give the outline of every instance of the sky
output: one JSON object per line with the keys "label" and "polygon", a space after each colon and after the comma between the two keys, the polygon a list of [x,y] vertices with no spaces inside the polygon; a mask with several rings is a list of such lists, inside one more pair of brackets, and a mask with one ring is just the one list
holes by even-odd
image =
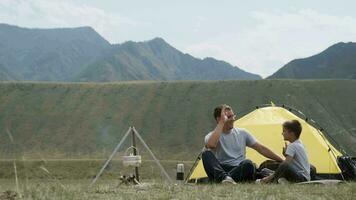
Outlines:
{"label": "sky", "polygon": [[319,53],[335,43],[342,42],[356,42],[356,1],[352,0],[300,0],[296,1],[288,0],[271,0],[267,1],[257,0],[244,1],[238,0],[181,0],[177,1],[171,0],[133,0],[127,1],[113,0],[0,0],[0,22],[30,28],[49,28],[90,26],[111,43],[122,43],[126,41],[145,41],[160,37],[179,50],[199,58],[212,57],[219,60],[223,60],[246,71],[258,74],[265,78],[293,59],[308,57]]}

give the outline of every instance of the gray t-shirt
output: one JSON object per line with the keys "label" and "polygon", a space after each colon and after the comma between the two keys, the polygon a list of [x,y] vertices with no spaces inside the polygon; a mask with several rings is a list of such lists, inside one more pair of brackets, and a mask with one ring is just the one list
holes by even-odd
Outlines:
{"label": "gray t-shirt", "polygon": [[308,160],[306,151],[304,146],[299,139],[289,144],[287,147],[285,154],[289,156],[293,157],[292,163],[291,163],[298,171],[300,173],[309,181],[310,179],[310,164]]}
{"label": "gray t-shirt", "polygon": [[[257,142],[254,136],[251,135],[247,130],[238,128],[232,128],[229,133],[222,133],[216,147],[213,151],[215,155],[221,164],[225,164],[233,166],[238,166],[245,158],[246,150],[246,146],[252,147],[251,146],[253,145]],[[211,132],[205,136],[205,143],[206,145],[208,141],[213,132]]]}

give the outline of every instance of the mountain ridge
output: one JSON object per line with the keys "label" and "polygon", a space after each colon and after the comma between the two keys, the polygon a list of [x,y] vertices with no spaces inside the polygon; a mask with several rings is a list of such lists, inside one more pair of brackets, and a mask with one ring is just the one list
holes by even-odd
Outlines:
{"label": "mountain ridge", "polygon": [[[138,42],[128,41],[119,45],[114,48],[114,52],[110,57],[98,62],[91,66],[74,80],[85,81],[99,81],[132,80],[212,80],[235,79],[261,79],[261,77],[244,71],[237,67],[235,67],[226,62],[219,61],[215,59],[209,58],[202,59],[196,58],[188,54],[183,53],[169,44],[163,38],[156,38],[143,42]],[[99,74],[112,74],[111,78],[105,79],[109,75],[102,75],[103,79],[95,79]],[[134,64],[135,68],[130,67]]]}
{"label": "mountain ridge", "polygon": [[103,52],[106,48],[111,47],[109,43],[91,28],[87,27],[74,28],[36,29],[22,28],[15,26],[0,24],[0,63],[10,72],[18,77],[18,80],[49,81],[63,81],[68,79],[72,74],[82,70],[82,67],[89,63]]}
{"label": "mountain ridge", "polygon": [[[259,75],[252,74],[242,70],[227,63],[218,62],[217,60],[201,60],[190,55],[181,52],[166,42],[164,39],[157,37],[147,41],[139,42],[128,41],[121,44],[111,44],[102,37],[92,28],[87,26],[71,28],[54,28],[48,29],[30,28],[26,28],[5,24],[0,24],[0,65],[2,65],[4,70],[0,71],[2,80],[8,80],[13,76],[5,75],[9,73],[16,77],[21,81],[107,81],[140,80],[199,80],[232,79],[262,79]],[[203,64],[207,66],[204,69]]]}
{"label": "mountain ridge", "polygon": [[356,43],[352,42],[339,42],[329,47],[323,51],[319,53],[309,57],[297,59],[292,60],[266,79],[283,79],[287,78],[292,79],[356,79]]}

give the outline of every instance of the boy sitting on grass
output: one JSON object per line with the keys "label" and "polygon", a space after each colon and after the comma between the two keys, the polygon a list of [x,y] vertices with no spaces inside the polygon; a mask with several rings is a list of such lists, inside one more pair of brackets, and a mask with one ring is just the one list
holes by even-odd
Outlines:
{"label": "boy sitting on grass", "polygon": [[296,120],[290,120],[292,121],[287,121],[283,123],[283,131],[282,133],[284,140],[291,142],[289,145],[283,148],[283,155],[285,156],[285,160],[281,163],[277,169],[273,174],[262,179],[261,180],[262,183],[281,182],[285,181],[285,179],[290,182],[299,182],[310,181],[310,164],[308,160],[305,148],[301,141],[299,139],[302,129],[301,124]]}

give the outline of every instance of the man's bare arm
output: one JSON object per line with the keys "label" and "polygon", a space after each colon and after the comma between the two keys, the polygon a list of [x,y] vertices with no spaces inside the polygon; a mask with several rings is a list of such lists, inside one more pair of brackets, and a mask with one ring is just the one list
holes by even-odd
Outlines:
{"label": "man's bare arm", "polygon": [[215,149],[219,140],[221,133],[222,135],[223,129],[225,124],[228,119],[225,112],[226,110],[226,108],[224,106],[221,111],[220,116],[218,119],[218,123],[216,127],[210,137],[207,142],[206,147],[210,149]]}
{"label": "man's bare arm", "polygon": [[215,149],[219,140],[220,136],[221,135],[223,131],[224,123],[220,123],[220,121],[218,124],[211,135],[207,142],[206,147],[210,149]]}
{"label": "man's bare arm", "polygon": [[261,144],[257,142],[255,144],[250,147],[252,148],[258,152],[262,155],[273,160],[281,162],[283,161],[283,159],[268,148]]}

